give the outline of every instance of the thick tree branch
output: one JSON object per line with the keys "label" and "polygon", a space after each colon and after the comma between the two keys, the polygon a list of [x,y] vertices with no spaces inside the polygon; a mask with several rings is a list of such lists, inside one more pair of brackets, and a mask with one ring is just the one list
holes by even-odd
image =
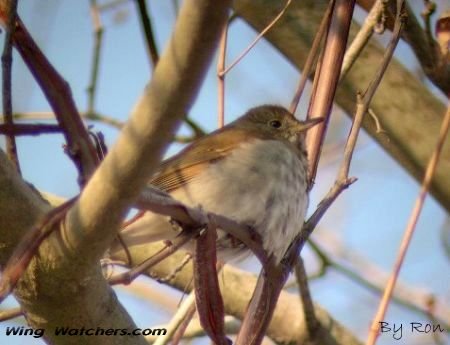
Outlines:
{"label": "thick tree branch", "polygon": [[139,193],[158,164],[167,145],[171,140],[180,123],[182,114],[186,113],[195,97],[204,73],[211,56],[227,14],[227,2],[218,7],[210,1],[187,1],[177,22],[173,36],[159,62],[155,70],[153,78],[134,110],[129,121],[124,128],[116,144],[110,151],[82,193],[78,202],[68,215],[64,235],[68,251],[77,255],[82,266],[89,266],[101,257],[115,236],[116,230],[129,206]]}
{"label": "thick tree branch", "polygon": [[[16,295],[27,314],[28,321],[32,326],[52,329],[57,325],[65,324],[74,327],[135,328],[134,324],[118,302],[114,293],[103,278],[98,262],[116,235],[117,230],[128,208],[139,193],[158,164],[167,145],[171,141],[183,115],[187,113],[195,97],[218,40],[220,30],[227,17],[229,1],[217,2],[203,0],[191,0],[184,3],[172,37],[154,72],[153,78],[134,110],[129,122],[125,126],[118,141],[89,181],[77,202],[67,214],[63,226],[41,245],[38,259],[32,261],[26,277],[22,278],[16,291]],[[82,344],[143,344],[145,340],[141,337],[83,337]],[[49,332],[48,339],[55,344],[62,340]],[[64,338],[64,343],[80,343],[80,338]],[[9,251],[17,244],[18,237],[8,243]],[[70,307],[70,313],[57,306],[62,303]],[[15,229],[10,225],[2,229]]]}
{"label": "thick tree branch", "polygon": [[12,167],[3,151],[0,149],[0,229],[1,233],[0,240],[0,264],[2,267],[10,256],[17,243],[33,225],[37,221],[42,218],[44,214],[50,210],[50,206],[44,202],[44,200],[24,182]]}
{"label": "thick tree branch", "polygon": [[[297,295],[282,291],[271,322],[267,331],[267,335],[276,342],[280,344],[307,344],[308,334],[300,301]],[[242,319],[246,313],[248,303],[255,288],[257,277],[253,274],[225,265],[221,272],[219,281],[224,302],[225,312],[237,318]],[[320,306],[315,305],[316,316],[321,326],[316,338],[322,345],[357,345],[361,344],[351,333],[334,319]],[[173,270],[182,261],[184,256],[183,252],[177,252],[150,270],[149,274],[154,277],[164,277],[170,274]],[[147,244],[140,246],[132,246],[131,251],[133,262],[139,262],[153,255],[161,248],[160,244]],[[183,292],[192,280],[192,266],[188,265],[174,276],[169,284]],[[127,260],[124,252],[117,252],[112,259]]]}
{"label": "thick tree branch", "polygon": [[[29,324],[35,327],[45,328],[45,334],[48,339],[54,339],[53,329],[58,326],[67,325],[71,327],[87,327],[119,328],[132,329],[137,327],[118,302],[114,293],[106,284],[99,269],[95,267],[97,279],[90,278],[80,282],[69,278],[71,274],[49,272],[49,268],[55,264],[55,257],[48,254],[54,253],[54,248],[46,241],[40,248],[38,256],[40,260],[33,260],[27,272],[22,277],[15,291],[15,295],[19,302]],[[24,182],[11,166],[4,153],[0,149],[0,265],[3,266],[18,243],[34,224],[43,218],[46,213],[50,210],[50,206],[41,198],[37,192]],[[92,337],[92,340],[84,339],[82,344],[113,344],[146,344],[143,338],[132,337],[128,338],[124,337],[113,339],[116,337]],[[57,337],[66,344],[80,344],[80,337]],[[54,345],[60,343],[53,340]],[[62,304],[66,307],[61,309]]]}

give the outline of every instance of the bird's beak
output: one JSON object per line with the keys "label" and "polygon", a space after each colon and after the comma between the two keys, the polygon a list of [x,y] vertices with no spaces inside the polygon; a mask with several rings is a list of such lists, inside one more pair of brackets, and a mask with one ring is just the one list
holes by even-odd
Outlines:
{"label": "bird's beak", "polygon": [[301,122],[300,129],[300,131],[305,131],[318,124],[324,121],[325,118],[323,117],[314,117]]}

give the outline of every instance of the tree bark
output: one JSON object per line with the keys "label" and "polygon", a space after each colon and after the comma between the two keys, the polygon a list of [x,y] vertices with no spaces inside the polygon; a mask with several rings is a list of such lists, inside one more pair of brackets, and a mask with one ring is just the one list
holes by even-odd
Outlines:
{"label": "tree bark", "polygon": [[[343,326],[319,305],[315,304],[315,310],[320,326],[313,339],[310,338],[307,330],[300,298],[298,295],[282,291],[267,332],[268,336],[278,344],[299,344],[312,345],[316,344],[327,345],[358,345],[362,344],[350,331]],[[256,284],[257,276],[226,264],[218,276],[226,313],[242,320],[247,310],[247,306]],[[182,251],[178,251],[148,271],[148,274],[153,277],[166,277],[172,274],[182,261],[185,255]],[[192,289],[192,265],[187,265],[170,280],[169,285],[183,291]],[[141,262],[150,257],[161,248],[161,244],[147,244],[140,246],[133,246],[130,253],[133,262]],[[126,262],[127,258],[124,252],[117,252],[113,258]]]}

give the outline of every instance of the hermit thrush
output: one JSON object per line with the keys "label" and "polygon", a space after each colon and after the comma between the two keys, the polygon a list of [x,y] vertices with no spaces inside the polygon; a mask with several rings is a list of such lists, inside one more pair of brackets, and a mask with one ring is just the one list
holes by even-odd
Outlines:
{"label": "hermit thrush", "polygon": [[[200,206],[206,211],[222,215],[253,228],[262,238],[264,249],[275,257],[275,261],[280,261],[291,243],[302,227],[308,203],[307,182],[307,158],[304,139],[307,130],[322,120],[319,119],[299,121],[282,106],[265,105],[251,109],[244,115],[228,125],[197,140],[176,155],[164,161],[151,179],[150,184],[169,193],[176,199],[191,207]],[[172,238],[177,235],[167,217],[148,212],[121,232],[121,237],[127,246],[141,245],[153,241]],[[217,244],[219,257],[226,260],[247,251],[240,242],[223,232],[219,232]]]}

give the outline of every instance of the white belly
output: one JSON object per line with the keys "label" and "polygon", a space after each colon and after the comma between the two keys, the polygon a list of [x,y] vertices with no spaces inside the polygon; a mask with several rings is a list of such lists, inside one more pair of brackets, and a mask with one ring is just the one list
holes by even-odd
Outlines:
{"label": "white belly", "polygon": [[[222,215],[252,227],[262,236],[264,248],[280,261],[294,237],[298,234],[302,227],[308,203],[306,191],[306,166],[284,143],[268,140],[256,140],[249,143],[245,143],[226,158],[214,164],[208,169],[186,185],[171,193],[174,198],[192,207],[201,206],[204,210]],[[128,245],[141,244],[146,241],[173,237],[174,233],[170,228],[167,218],[152,214],[148,214],[127,228],[122,237]],[[218,246],[221,252],[227,244],[224,242]],[[228,257],[231,252],[224,255]]]}

